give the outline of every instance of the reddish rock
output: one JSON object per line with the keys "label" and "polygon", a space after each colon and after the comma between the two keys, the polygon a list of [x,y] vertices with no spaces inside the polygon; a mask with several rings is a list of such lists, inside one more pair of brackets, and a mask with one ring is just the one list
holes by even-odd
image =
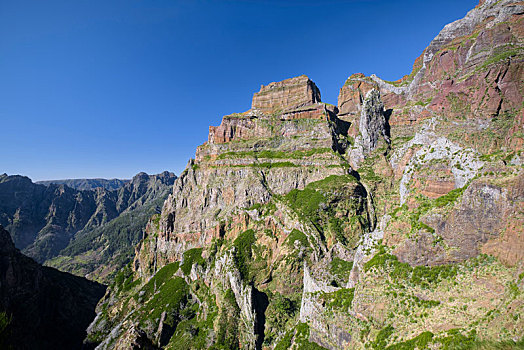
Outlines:
{"label": "reddish rock", "polygon": [[254,94],[252,102],[252,110],[269,115],[281,114],[284,112],[293,110],[305,106],[321,102],[320,92],[314,83],[306,75],[284,80],[279,82],[272,82],[266,86],[262,85],[260,91]]}
{"label": "reddish rock", "polygon": [[378,89],[377,84],[360,72],[349,77],[346,81],[344,85],[340,90],[338,100],[339,117],[344,117],[348,115],[358,115],[360,112],[362,104],[367,93],[374,88]]}
{"label": "reddish rock", "polygon": [[271,137],[271,131],[262,127],[257,123],[257,119],[276,119],[281,121],[303,119],[327,120],[335,114],[335,107],[320,102],[320,92],[314,83],[305,75],[278,82],[273,82],[266,86],[262,86],[260,91],[253,96],[252,109],[246,112],[225,116],[219,126],[209,126],[208,144],[221,144],[236,140],[244,140],[262,137]]}
{"label": "reddish rock", "polygon": [[225,116],[219,126],[210,126],[209,129],[208,143],[224,143],[229,142],[234,139],[245,139],[251,137],[252,131],[255,125],[252,117],[242,116],[244,115],[240,114],[236,116]]}
{"label": "reddish rock", "polygon": [[440,197],[448,193],[455,188],[455,181],[437,180],[438,181],[428,180],[425,185],[421,193],[425,196],[432,199]]}
{"label": "reddish rock", "polygon": [[[503,231],[503,235],[489,240],[481,249],[482,253],[492,255],[498,258],[505,264],[509,266],[514,266],[523,261],[524,261],[524,229],[521,222],[517,221],[509,221]],[[521,212],[524,212],[524,207],[520,208]]]}

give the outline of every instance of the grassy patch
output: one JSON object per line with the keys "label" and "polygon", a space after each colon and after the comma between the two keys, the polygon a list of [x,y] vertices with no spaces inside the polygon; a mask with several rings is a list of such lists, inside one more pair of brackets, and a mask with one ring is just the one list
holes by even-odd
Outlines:
{"label": "grassy patch", "polygon": [[422,349],[426,349],[428,344],[432,341],[434,334],[428,331],[425,331],[414,338],[403,342],[392,345],[387,347],[387,350],[409,350]]}
{"label": "grassy patch", "polygon": [[117,289],[118,293],[127,292],[136,287],[140,284],[141,280],[140,278],[133,280],[134,276],[133,272],[131,268],[131,264],[128,264],[123,268],[116,274],[115,279],[114,285]]}
{"label": "grassy patch", "polygon": [[347,280],[351,271],[353,266],[353,262],[351,261],[346,261],[341,259],[337,257],[336,257],[332,260],[331,264],[330,271],[337,279],[343,280]]}
{"label": "grassy patch", "polygon": [[367,227],[367,218],[365,215],[365,203],[361,200],[360,195],[365,196],[365,191],[360,189],[361,186],[353,176],[349,175],[333,175],[309,184],[302,190],[295,189],[286,194],[283,198],[287,205],[297,213],[300,219],[312,223],[316,229],[326,237],[330,237],[339,242],[347,246],[352,246],[357,242],[361,232]]}
{"label": "grassy patch", "polygon": [[324,193],[333,191],[348,184],[359,183],[357,179],[351,175],[331,175],[319,181],[310,183],[306,188],[317,190]]}
{"label": "grassy patch", "polygon": [[308,248],[310,245],[306,235],[302,232],[298,230],[294,229],[293,229],[286,239],[286,243],[288,247],[293,248],[296,240],[297,241],[303,246],[303,247]]}
{"label": "grassy patch", "polygon": [[[198,295],[199,299],[205,306],[198,303],[192,304],[181,312],[180,317],[180,321],[177,326],[175,331],[165,349],[172,350],[184,349],[188,348],[188,344],[191,344],[191,349],[209,349],[209,337],[210,333],[214,334],[214,322],[218,315],[218,308],[215,301],[215,296],[211,294],[208,287],[203,283],[198,283],[192,287]],[[206,312],[201,312],[203,307],[206,307]]]}
{"label": "grassy patch", "polygon": [[148,298],[155,293],[158,288],[159,287],[171,279],[179,268],[179,263],[175,262],[164,266],[158,271],[156,273],[141,289],[144,293],[144,298]]}
{"label": "grassy patch", "polygon": [[364,270],[368,271],[374,268],[388,269],[390,278],[391,277],[398,280],[408,280],[413,284],[428,288],[432,285],[439,283],[443,280],[454,278],[457,274],[457,268],[451,265],[443,265],[430,267],[424,266],[417,266],[413,268],[409,264],[400,262],[396,256],[386,253],[384,246],[380,246],[379,251],[364,266]]}
{"label": "grassy patch", "polygon": [[434,203],[434,206],[440,208],[445,206],[450,205],[455,203],[457,199],[461,197],[467,187],[468,186],[464,186],[464,187],[456,189],[453,190],[442,196],[435,199],[433,203]]}
{"label": "grassy patch", "polygon": [[385,349],[389,341],[389,339],[393,333],[394,329],[390,324],[379,331],[374,341],[370,344],[373,349]]}
{"label": "grassy patch", "polygon": [[320,296],[326,303],[329,307],[346,311],[351,308],[351,304],[354,298],[354,288],[343,288],[331,293],[324,293]]}
{"label": "grassy patch", "polygon": [[320,204],[325,201],[325,197],[320,193],[310,188],[306,188],[303,190],[294,189],[284,196],[290,207],[296,211],[308,217],[315,217]]}
{"label": "grassy patch", "polygon": [[217,159],[245,158],[268,159],[301,159],[313,156],[319,154],[330,153],[332,152],[331,148],[315,148],[317,149],[305,150],[301,150],[289,152],[290,151],[276,151],[270,150],[254,151],[250,151],[228,152],[220,154]]}
{"label": "grassy patch", "polygon": [[268,292],[270,303],[265,313],[266,319],[266,326],[264,344],[270,347],[279,332],[285,331],[291,328],[291,324],[299,311],[300,305],[300,300],[294,300],[277,292]]}
{"label": "grassy patch", "polygon": [[405,205],[398,207],[392,211],[392,216],[397,218],[397,220],[408,220],[411,226],[411,234],[420,230],[424,230],[431,233],[435,232],[434,228],[430,227],[419,219],[431,210],[435,208],[453,207],[459,198],[461,198],[468,185],[466,185],[461,188],[455,189],[444,195],[435,199],[429,199],[426,197],[421,195],[417,196],[418,205],[415,209],[410,209]]}
{"label": "grassy patch", "polygon": [[205,261],[202,257],[202,253],[203,249],[201,248],[195,248],[184,251],[182,263],[180,267],[183,273],[187,276],[190,272],[193,265],[193,264],[197,264],[203,267],[205,267]]}
{"label": "grassy patch", "polygon": [[285,350],[290,349],[293,343],[295,344],[294,349],[301,350],[326,350],[325,348],[315,343],[309,341],[309,337],[310,333],[309,326],[305,323],[300,323],[293,329],[288,331],[283,337],[279,343],[275,346],[274,350]]}
{"label": "grassy patch", "polygon": [[515,49],[508,49],[510,50],[503,51],[491,56],[480,66],[479,70],[483,70],[484,69],[490,65],[507,59],[514,56],[516,56],[522,51]]}
{"label": "grassy patch", "polygon": [[256,237],[254,231],[250,229],[245,231],[238,236],[233,243],[235,250],[234,261],[242,276],[245,280],[249,280],[254,277],[250,272],[250,267],[253,255],[253,252],[252,248],[256,241]]}
{"label": "grassy patch", "polygon": [[11,322],[12,318],[12,317],[5,312],[4,311],[0,311],[0,346],[5,347],[6,349],[10,348],[8,344],[8,339],[9,333],[8,335],[9,328],[8,328]]}
{"label": "grassy patch", "polygon": [[467,335],[463,335],[458,329],[453,329],[448,332],[448,336],[436,339],[437,342],[441,344],[441,350],[467,349],[471,349],[475,345],[476,339],[476,334],[474,330]]}
{"label": "grassy patch", "polygon": [[188,301],[189,287],[182,277],[172,277],[160,285],[156,285],[156,292],[146,303],[142,309],[144,317],[141,321],[141,324],[145,324],[148,320],[155,325],[160,318],[162,313],[166,310],[166,317],[164,323],[175,328],[178,321],[178,317],[181,311],[186,305]]}
{"label": "grassy patch", "polygon": [[230,349],[235,350],[240,348],[238,333],[240,314],[240,309],[236,301],[233,291],[229,289],[224,293],[223,304],[220,311],[219,320],[219,325],[217,335],[217,340],[215,346],[211,347],[211,349]]}

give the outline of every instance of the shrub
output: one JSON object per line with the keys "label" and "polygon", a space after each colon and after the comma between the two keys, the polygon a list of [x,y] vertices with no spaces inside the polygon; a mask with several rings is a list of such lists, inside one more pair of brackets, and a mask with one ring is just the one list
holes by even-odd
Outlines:
{"label": "shrub", "polygon": [[300,241],[299,242],[303,247],[308,248],[310,245],[306,235],[302,232],[295,229],[293,229],[286,239],[286,243],[289,247],[293,248],[295,243],[295,241]]}
{"label": "shrub", "polygon": [[325,201],[324,196],[318,192],[309,188],[305,188],[304,190],[299,190],[295,189],[286,194],[284,198],[287,200],[291,208],[300,213],[308,217],[317,217],[317,211],[321,202]]}
{"label": "shrub", "polygon": [[354,297],[354,288],[343,288],[331,293],[327,293],[323,295],[323,299],[327,301],[329,306],[333,308],[343,309],[347,311],[348,308],[350,308]]}
{"label": "shrub", "polygon": [[333,275],[339,279],[344,280],[348,279],[348,278],[353,266],[353,262],[351,261],[346,261],[341,259],[337,257],[335,257],[332,261],[330,270]]}
{"label": "shrub", "polygon": [[374,342],[370,343],[374,350],[375,349],[385,349],[387,344],[388,344],[388,340],[393,333],[394,329],[390,324],[379,331],[376,337]]}
{"label": "shrub", "polygon": [[143,309],[146,317],[145,321],[149,320],[153,322],[160,318],[161,314],[165,311],[167,316],[163,322],[171,327],[175,327],[181,310],[185,307],[188,301],[189,288],[183,278],[177,277],[172,277],[159,286],[157,283],[158,294],[156,293],[148,300]]}

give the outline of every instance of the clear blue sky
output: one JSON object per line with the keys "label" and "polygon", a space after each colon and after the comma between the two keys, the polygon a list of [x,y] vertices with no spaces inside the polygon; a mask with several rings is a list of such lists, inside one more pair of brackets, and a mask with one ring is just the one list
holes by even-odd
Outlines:
{"label": "clear blue sky", "polygon": [[140,171],[152,173],[168,170],[180,173],[198,145],[207,140],[208,125],[219,125],[222,115],[249,110],[252,96],[262,85],[306,73],[321,89],[323,101],[336,104],[339,89],[351,73],[376,74],[387,80],[395,80],[410,72],[413,62],[444,25],[463,16],[479,2],[475,0],[322,1],[230,0],[62,0],[0,0],[0,173],[27,175],[34,180],[89,177],[129,178]]}

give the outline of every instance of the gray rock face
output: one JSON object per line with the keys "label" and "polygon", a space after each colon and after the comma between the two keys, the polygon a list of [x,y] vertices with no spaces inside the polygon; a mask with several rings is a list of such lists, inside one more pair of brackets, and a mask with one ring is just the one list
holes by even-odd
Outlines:
{"label": "gray rock face", "polygon": [[[412,265],[434,265],[458,262],[477,256],[480,252],[481,246],[489,240],[497,237],[503,230],[508,221],[508,217],[519,210],[513,204],[522,200],[521,195],[514,195],[510,198],[511,189],[504,189],[500,187],[479,182],[474,182],[465,191],[461,201],[449,215],[435,214],[426,216],[423,220],[436,229],[434,235],[428,233],[420,232],[416,239],[408,240],[398,247],[395,252],[401,261],[410,263]],[[435,237],[441,237],[448,248],[447,250],[441,245],[435,245]],[[426,252],[420,255],[419,252]]]}
{"label": "gray rock face", "polygon": [[386,121],[384,113],[384,106],[380,98],[380,92],[372,88],[367,94],[363,103],[363,107],[360,118],[360,130],[362,137],[362,143],[365,154],[368,154],[376,148],[379,138],[382,137],[389,144],[390,141],[386,129]]}
{"label": "gray rock face", "polygon": [[438,125],[438,121],[433,118],[428,121],[414,137],[401,148],[398,149],[392,156],[390,162],[393,168],[397,168],[400,155],[405,153],[407,150],[415,145],[420,146],[420,148],[412,157],[404,169],[400,184],[400,204],[404,204],[409,193],[407,186],[411,180],[415,168],[420,167],[439,160],[448,162],[452,174],[454,178],[454,188],[463,188],[469,181],[475,177],[484,164],[479,158],[478,154],[472,149],[465,149],[445,138],[436,134],[432,130]]}
{"label": "gray rock face", "polygon": [[363,160],[376,148],[381,139],[389,146],[390,142],[388,126],[385,115],[384,106],[380,96],[380,92],[374,88],[367,92],[365,99],[362,103],[358,127],[359,135],[355,138],[355,142],[353,146],[349,147],[348,154],[350,163],[353,168],[358,169]]}

